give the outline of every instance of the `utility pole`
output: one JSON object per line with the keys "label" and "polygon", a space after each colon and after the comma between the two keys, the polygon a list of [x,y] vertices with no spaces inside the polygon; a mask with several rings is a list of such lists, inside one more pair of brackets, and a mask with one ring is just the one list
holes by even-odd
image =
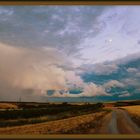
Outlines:
{"label": "utility pole", "polygon": [[19,97],[19,102],[21,102],[21,97]]}

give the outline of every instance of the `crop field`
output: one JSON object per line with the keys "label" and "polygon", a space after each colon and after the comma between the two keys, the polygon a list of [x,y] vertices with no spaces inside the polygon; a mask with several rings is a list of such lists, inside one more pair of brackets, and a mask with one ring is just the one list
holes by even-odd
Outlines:
{"label": "crop field", "polygon": [[135,105],[137,106],[128,106],[122,107],[125,109],[130,113],[132,114],[140,117],[140,105]]}
{"label": "crop field", "polygon": [[[97,124],[98,123],[99,123],[98,119],[99,119],[106,114],[105,113],[103,110],[103,112],[93,113],[86,115],[82,115],[75,117],[73,117],[65,119],[53,121],[47,122],[36,124],[22,126],[10,127],[4,128],[0,128],[0,134],[33,134],[57,134],[74,133],[80,133],[84,131],[86,125],[86,128],[87,130],[89,126],[90,128],[92,124],[92,128],[95,128]],[[76,129],[80,127],[80,129]]]}
{"label": "crop field", "polygon": [[18,108],[12,108],[6,109],[8,108],[2,109],[0,111],[0,127],[20,126],[22,125],[39,123],[63,119],[67,118],[81,115],[86,114],[95,113],[93,112],[98,112],[102,111],[103,104],[99,103],[95,104],[85,104],[81,105],[75,104],[69,104],[65,103],[59,104],[43,104],[31,103],[16,103],[17,107]]}
{"label": "crop field", "polygon": [[19,107],[15,104],[9,103],[0,103],[0,109],[17,109]]}
{"label": "crop field", "polygon": [[[134,122],[140,125],[140,108],[139,110],[140,105],[135,105],[140,103],[137,101],[128,101],[127,102],[123,102],[101,103],[69,103],[65,102],[57,104],[58,103],[39,103],[23,102],[1,103],[0,116],[0,134],[98,134],[102,134],[106,133],[111,134],[115,132],[111,130],[117,129],[118,133],[140,133],[130,125]],[[116,125],[112,124],[114,117],[116,120]],[[8,104],[10,107],[11,103],[14,107],[10,108],[9,106],[7,109]],[[132,127],[131,131],[127,130],[128,127]],[[134,121],[132,122],[127,118],[130,118]],[[122,122],[123,118],[125,120]],[[125,113],[129,113],[125,115]],[[121,128],[125,128],[124,130]]]}

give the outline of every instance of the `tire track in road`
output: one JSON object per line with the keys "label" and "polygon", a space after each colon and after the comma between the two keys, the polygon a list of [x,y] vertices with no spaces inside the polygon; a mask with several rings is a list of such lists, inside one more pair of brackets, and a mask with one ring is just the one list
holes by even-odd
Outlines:
{"label": "tire track in road", "polygon": [[129,115],[126,111],[121,109],[117,109],[116,111],[117,115],[117,122],[118,128],[121,134],[140,134],[140,128],[134,123]]}
{"label": "tire track in road", "polygon": [[106,115],[104,119],[102,121],[102,125],[98,128],[96,132],[102,134],[140,134],[140,129],[132,120],[128,113],[124,110],[116,108],[112,108],[112,112],[110,114]]}
{"label": "tire track in road", "polygon": [[109,123],[108,128],[108,132],[112,134],[118,134],[119,132],[117,126],[117,116],[115,111],[112,112],[112,117]]}

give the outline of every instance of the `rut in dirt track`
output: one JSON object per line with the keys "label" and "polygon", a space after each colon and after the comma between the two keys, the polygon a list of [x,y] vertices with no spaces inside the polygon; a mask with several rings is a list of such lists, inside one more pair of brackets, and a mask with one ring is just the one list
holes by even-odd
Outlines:
{"label": "rut in dirt track", "polygon": [[125,111],[121,109],[113,109],[112,113],[109,114],[105,116],[103,120],[101,121],[103,122],[101,126],[100,127],[99,129],[98,127],[97,133],[106,134],[140,134],[140,129],[131,119],[128,113]]}

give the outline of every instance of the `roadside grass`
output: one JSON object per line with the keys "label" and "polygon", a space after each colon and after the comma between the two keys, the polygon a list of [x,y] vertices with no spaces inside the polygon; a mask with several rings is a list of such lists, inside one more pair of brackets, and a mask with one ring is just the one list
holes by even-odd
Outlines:
{"label": "roadside grass", "polygon": [[102,111],[108,112],[108,113],[112,112],[112,109],[108,108],[102,108]]}
{"label": "roadside grass", "polygon": [[121,107],[121,109],[123,109],[127,111],[130,115],[132,120],[140,127],[140,105],[135,105],[137,106],[129,106]]}
{"label": "roadside grass", "polygon": [[110,110],[105,109],[107,110],[102,110],[102,114],[100,116],[96,116],[95,114],[95,117],[93,121],[86,122],[81,124],[76,127],[76,128],[72,129],[65,131],[67,130],[61,130],[61,134],[90,134],[92,129],[92,131],[96,131],[94,130],[101,124],[101,120],[106,114],[110,113]]}
{"label": "roadside grass", "polygon": [[10,120],[0,121],[0,127],[6,127],[15,126],[19,126],[27,124],[32,124],[44,122],[49,120],[48,119],[47,117],[42,117],[44,118],[40,117],[38,118],[34,118],[26,119],[22,119]]}
{"label": "roadside grass", "polygon": [[122,110],[126,110],[126,109],[121,107],[117,107],[117,108]]}

